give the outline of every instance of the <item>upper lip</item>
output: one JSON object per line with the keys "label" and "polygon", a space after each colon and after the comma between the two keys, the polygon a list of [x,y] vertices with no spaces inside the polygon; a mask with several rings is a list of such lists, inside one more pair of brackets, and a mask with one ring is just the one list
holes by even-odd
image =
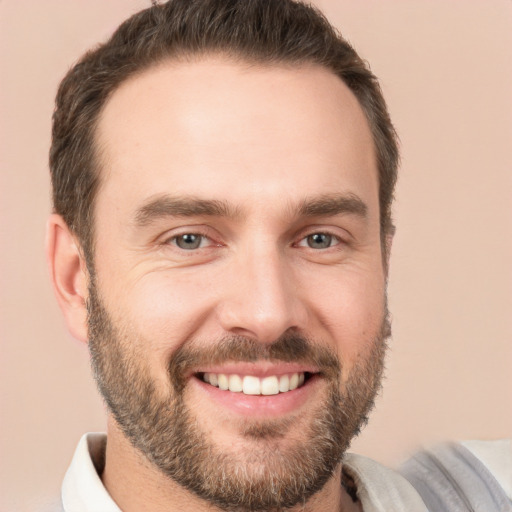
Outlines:
{"label": "upper lip", "polygon": [[263,361],[257,362],[235,362],[216,365],[208,365],[196,368],[194,371],[190,372],[190,376],[200,373],[230,374],[245,375],[249,375],[261,378],[269,376],[278,376],[286,374],[299,373],[318,373],[319,369],[315,366],[302,363],[295,363]]}

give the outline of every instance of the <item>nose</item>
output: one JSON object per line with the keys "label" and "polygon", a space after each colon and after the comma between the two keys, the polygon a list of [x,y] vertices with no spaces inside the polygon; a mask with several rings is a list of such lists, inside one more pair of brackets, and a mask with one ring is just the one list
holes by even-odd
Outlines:
{"label": "nose", "polygon": [[230,265],[229,280],[218,306],[218,316],[221,326],[225,332],[250,337],[262,343],[272,343],[287,331],[305,328],[307,317],[307,309],[301,297],[300,285],[295,277],[293,267],[278,250],[267,247],[266,249],[249,251],[234,264]]}

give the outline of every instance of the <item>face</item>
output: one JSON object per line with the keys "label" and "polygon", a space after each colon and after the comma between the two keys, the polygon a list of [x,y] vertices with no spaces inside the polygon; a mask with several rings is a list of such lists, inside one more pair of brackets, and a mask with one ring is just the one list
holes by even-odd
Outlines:
{"label": "face", "polygon": [[379,227],[378,180],[371,134],[357,100],[336,76],[317,66],[287,67],[243,65],[218,57],[187,63],[165,63],[126,82],[110,99],[100,119],[96,136],[102,163],[102,182],[95,207],[95,263],[89,298],[89,337],[94,369],[99,387],[124,435],[143,456],[174,481],[224,509],[259,510],[293,506],[317,492],[332,475],[350,441],[365,420],[379,385],[387,330],[385,290]]}

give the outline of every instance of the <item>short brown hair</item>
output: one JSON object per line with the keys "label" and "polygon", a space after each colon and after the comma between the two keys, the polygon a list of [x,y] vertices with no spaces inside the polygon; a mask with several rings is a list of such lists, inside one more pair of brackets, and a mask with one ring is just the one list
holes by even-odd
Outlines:
{"label": "short brown hair", "polygon": [[378,164],[381,234],[383,239],[392,229],[391,210],[399,157],[397,139],[377,79],[351,46],[329,23],[319,11],[308,5],[292,0],[171,0],[161,5],[155,4],[126,20],[107,42],[86,53],[67,74],[59,87],[53,119],[52,143],[50,153],[50,168],[52,180],[54,210],[60,214],[80,242],[88,263],[92,264],[93,248],[94,204],[99,182],[98,156],[95,152],[94,137],[99,114],[110,96],[123,81],[163,60],[212,53],[221,53],[235,58],[263,63],[288,64],[316,63],[332,71],[349,87],[363,108],[373,135]]}

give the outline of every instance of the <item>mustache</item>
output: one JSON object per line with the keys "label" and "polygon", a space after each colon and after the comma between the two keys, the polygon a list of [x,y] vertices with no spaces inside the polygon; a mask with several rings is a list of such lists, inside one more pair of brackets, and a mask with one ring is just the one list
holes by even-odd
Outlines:
{"label": "mustache", "polygon": [[286,333],[270,344],[262,343],[252,338],[236,335],[224,337],[214,344],[210,343],[203,347],[200,343],[184,343],[173,355],[168,366],[169,376],[177,391],[183,389],[186,382],[186,376],[196,368],[212,365],[219,365],[229,362],[254,362],[261,361],[290,362],[310,364],[318,368],[320,374],[329,379],[339,379],[341,374],[341,365],[340,360],[336,353],[330,349],[313,341],[309,338],[298,333]]}

